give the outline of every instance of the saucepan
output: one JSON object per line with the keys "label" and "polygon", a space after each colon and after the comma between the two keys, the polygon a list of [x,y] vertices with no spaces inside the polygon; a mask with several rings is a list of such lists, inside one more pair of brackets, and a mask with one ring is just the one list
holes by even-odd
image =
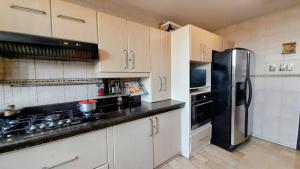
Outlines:
{"label": "saucepan", "polygon": [[79,104],[79,108],[82,113],[90,113],[94,111],[95,109],[96,111],[96,105],[97,101],[95,100],[86,100],[84,101],[80,101]]}

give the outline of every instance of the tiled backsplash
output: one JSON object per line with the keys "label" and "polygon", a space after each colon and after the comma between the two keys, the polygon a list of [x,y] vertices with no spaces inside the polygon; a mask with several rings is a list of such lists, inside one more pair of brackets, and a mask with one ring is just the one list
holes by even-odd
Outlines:
{"label": "tiled backsplash", "polygon": [[[287,10],[249,20],[217,31],[218,34],[224,37],[232,40],[236,42],[236,47],[243,47],[253,50],[256,54],[256,74],[255,81],[254,104],[254,128],[253,135],[262,138],[290,147],[295,148],[296,144],[298,128],[300,107],[300,50],[299,46],[300,42],[300,24],[299,20],[300,16],[300,4]],[[282,44],[288,42],[297,42],[298,46],[297,53],[294,54],[282,55]],[[280,64],[294,64],[294,71],[279,71]],[[276,72],[269,72],[269,65],[276,65]]]}
{"label": "tiled backsplash", "polygon": [[[0,57],[0,74],[1,80],[20,79],[37,79],[78,78],[97,78],[97,71],[98,65],[97,63],[83,62],[56,61],[38,60],[7,59]],[[14,104],[18,107],[23,107],[55,103],[75,101],[80,100],[97,98],[97,88],[95,84],[78,85],[54,86],[21,87],[12,87],[8,85],[3,85],[3,83],[0,87],[0,109],[4,109],[8,104]]]}

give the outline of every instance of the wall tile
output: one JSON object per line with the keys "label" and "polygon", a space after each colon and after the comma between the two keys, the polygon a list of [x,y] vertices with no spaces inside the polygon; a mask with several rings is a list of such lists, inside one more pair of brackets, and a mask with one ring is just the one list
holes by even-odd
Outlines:
{"label": "wall tile", "polygon": [[3,85],[0,85],[0,110],[4,109],[5,107],[4,93],[4,89]]}
{"label": "wall tile", "polygon": [[87,76],[87,63],[85,62],[74,62],[70,61],[68,62],[64,62],[63,65],[63,74],[64,78],[86,78]]}
{"label": "wall tile", "polygon": [[38,87],[37,88],[37,104],[40,105],[51,104],[55,103],[59,103],[64,102],[65,95],[64,90],[64,86],[40,86]]}
{"label": "wall tile", "polygon": [[35,64],[35,60],[21,59],[20,61],[19,59],[20,74],[20,78],[23,79],[35,79],[36,77]]}
{"label": "wall tile", "polygon": [[42,79],[59,78],[63,78],[63,62],[61,61],[55,61],[41,60],[37,60],[35,61],[36,71],[36,78],[38,79]]}
{"label": "wall tile", "polygon": [[96,84],[89,84],[91,85],[87,85],[88,89],[88,98],[91,99],[95,99],[99,98],[98,95],[98,86],[97,88]]}
{"label": "wall tile", "polygon": [[4,85],[3,88],[4,92],[3,90],[4,96],[4,101],[5,107],[8,105],[14,104],[13,97],[13,93],[12,88],[8,85]]}
{"label": "wall tile", "polygon": [[88,96],[87,91],[88,93],[87,85],[69,85],[64,87],[65,91],[65,100],[66,102],[77,101],[84,100],[88,99]]}

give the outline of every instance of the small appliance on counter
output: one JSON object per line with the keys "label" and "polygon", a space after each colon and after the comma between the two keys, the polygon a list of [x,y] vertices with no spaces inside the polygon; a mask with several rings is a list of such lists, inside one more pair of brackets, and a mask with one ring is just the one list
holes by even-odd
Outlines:
{"label": "small appliance on counter", "polygon": [[212,71],[212,89],[214,102],[213,106],[214,108],[212,122],[212,143],[227,150],[231,151],[244,142],[249,139],[252,133],[253,112],[252,95],[252,90],[254,82],[250,75],[254,75],[255,67],[254,53],[250,50],[239,48],[225,50],[224,52],[214,52],[213,56]]}

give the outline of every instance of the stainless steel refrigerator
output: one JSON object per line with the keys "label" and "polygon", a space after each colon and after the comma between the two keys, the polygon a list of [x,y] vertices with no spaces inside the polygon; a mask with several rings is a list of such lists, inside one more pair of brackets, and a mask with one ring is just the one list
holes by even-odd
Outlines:
{"label": "stainless steel refrigerator", "polygon": [[253,115],[253,100],[254,80],[252,76],[255,74],[255,56],[253,52],[247,49],[237,48],[225,50],[224,52],[213,52],[212,71],[212,91],[214,103],[212,117],[212,143],[229,151],[231,151],[244,142],[248,140],[252,133]]}

